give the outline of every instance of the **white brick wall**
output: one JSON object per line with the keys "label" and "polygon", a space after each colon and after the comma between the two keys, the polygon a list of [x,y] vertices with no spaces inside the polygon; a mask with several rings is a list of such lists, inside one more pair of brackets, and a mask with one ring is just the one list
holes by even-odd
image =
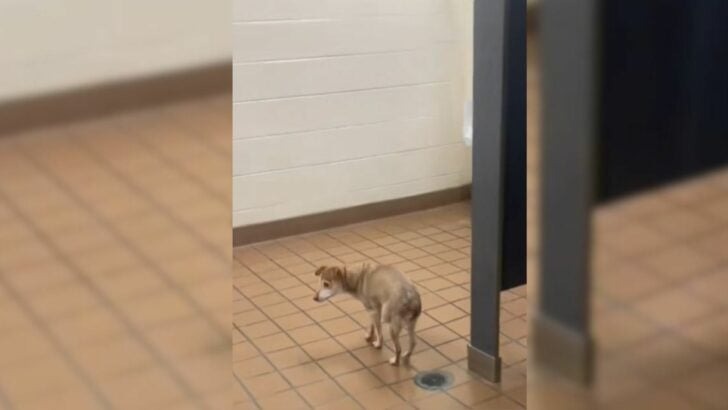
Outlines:
{"label": "white brick wall", "polygon": [[462,107],[470,88],[471,1],[432,0],[233,0],[234,119],[233,152],[233,222],[236,227],[424,193],[462,185],[470,182],[470,151],[461,141]]}
{"label": "white brick wall", "polygon": [[75,87],[158,74],[193,67],[230,61],[231,54],[230,0],[188,1],[164,0],[0,0],[0,102],[40,94],[56,92]]}

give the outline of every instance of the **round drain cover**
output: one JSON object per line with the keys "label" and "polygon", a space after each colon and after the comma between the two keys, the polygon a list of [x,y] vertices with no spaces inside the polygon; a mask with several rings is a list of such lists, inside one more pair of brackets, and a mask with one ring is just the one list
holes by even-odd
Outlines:
{"label": "round drain cover", "polygon": [[421,388],[428,390],[444,390],[452,384],[453,378],[450,373],[443,371],[429,371],[423,372],[417,374],[414,379],[416,385]]}

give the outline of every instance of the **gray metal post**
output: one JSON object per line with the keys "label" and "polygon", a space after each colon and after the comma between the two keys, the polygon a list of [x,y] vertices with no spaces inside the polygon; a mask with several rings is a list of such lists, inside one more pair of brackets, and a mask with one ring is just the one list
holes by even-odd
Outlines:
{"label": "gray metal post", "polygon": [[599,125],[599,96],[598,71],[600,54],[598,45],[600,0],[547,0],[542,5],[540,19],[542,50],[543,88],[542,193],[542,206],[541,267],[539,309],[534,321],[532,349],[534,363],[580,383],[589,384],[593,374],[592,339],[590,331],[590,283],[589,279],[590,253],[590,220],[595,188],[595,154]]}
{"label": "gray metal post", "polygon": [[499,314],[502,256],[502,229],[504,129],[503,119],[505,28],[507,0],[475,0],[474,5],[474,17],[473,148],[472,215],[471,320],[471,339],[468,348],[468,368],[493,382],[500,381],[501,361],[499,355]]}

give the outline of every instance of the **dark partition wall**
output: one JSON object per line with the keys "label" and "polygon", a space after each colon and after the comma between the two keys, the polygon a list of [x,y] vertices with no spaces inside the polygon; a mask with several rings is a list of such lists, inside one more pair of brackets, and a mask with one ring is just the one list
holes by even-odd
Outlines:
{"label": "dark partition wall", "polygon": [[506,47],[504,53],[504,148],[504,163],[503,234],[502,289],[506,290],[526,283],[526,1],[510,1],[506,11],[507,22],[506,31]]}
{"label": "dark partition wall", "polygon": [[712,0],[665,0],[660,2],[625,0],[610,0],[603,3],[603,39],[602,132],[599,151],[600,168],[598,198],[607,200],[705,171],[728,162],[728,23],[728,1]]}
{"label": "dark partition wall", "polygon": [[472,213],[471,328],[470,343],[468,347],[468,367],[488,380],[496,382],[500,380],[499,333],[500,290],[525,283],[525,217],[525,32],[526,0],[476,0],[474,4],[474,91]]}
{"label": "dark partition wall", "polygon": [[500,381],[501,363],[499,353],[499,322],[503,240],[502,230],[504,147],[503,101],[504,79],[505,20],[507,0],[475,0],[474,5],[474,63],[473,94],[473,149],[472,202],[471,321],[470,343],[468,347],[468,368],[493,382]]}
{"label": "dark partition wall", "polygon": [[538,308],[531,320],[529,363],[581,383],[589,383],[593,376],[593,346],[590,328],[590,271],[591,215],[595,186],[595,147],[599,135],[600,113],[598,96],[600,88],[599,64],[601,53],[599,35],[603,0],[550,0],[543,3],[539,18],[542,56],[542,106],[543,114],[541,152],[541,252]]}

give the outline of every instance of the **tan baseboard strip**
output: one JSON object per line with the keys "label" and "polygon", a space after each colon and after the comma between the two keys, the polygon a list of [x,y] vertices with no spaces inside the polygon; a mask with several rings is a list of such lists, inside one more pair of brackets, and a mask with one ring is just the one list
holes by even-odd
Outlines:
{"label": "tan baseboard strip", "polygon": [[470,186],[468,185],[424,194],[342,209],[277,221],[238,227],[233,228],[233,246],[240,246],[305,233],[381,218],[437,207],[469,199],[470,195]]}
{"label": "tan baseboard strip", "polygon": [[133,110],[161,104],[223,92],[232,92],[232,62],[221,62],[216,64],[153,76],[80,88],[63,92],[16,100],[0,104],[0,136],[16,132],[59,123],[82,120],[123,111]]}

